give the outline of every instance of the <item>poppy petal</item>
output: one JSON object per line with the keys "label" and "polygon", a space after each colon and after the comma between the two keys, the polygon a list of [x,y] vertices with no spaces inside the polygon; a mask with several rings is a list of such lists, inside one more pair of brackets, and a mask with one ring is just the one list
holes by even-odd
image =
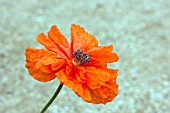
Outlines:
{"label": "poppy petal", "polygon": [[[64,65],[63,61],[64,63],[63,59],[59,59],[62,57],[57,54],[52,52],[51,52],[47,50],[40,49],[26,48],[26,66],[31,76],[37,80],[42,82],[46,82],[51,80],[57,77],[56,76],[55,73]],[[63,65],[57,65],[59,66],[55,65],[59,62],[63,62],[61,64],[63,63]]]}
{"label": "poppy petal", "polygon": [[91,59],[90,62],[85,65],[86,67],[93,66],[98,66],[107,67],[107,63],[103,62],[101,62]]}
{"label": "poppy petal", "polygon": [[118,92],[118,85],[116,83],[117,74],[117,70],[110,69],[105,67],[101,67],[102,66],[98,67],[78,67],[79,71],[83,70],[86,78],[86,82],[87,88],[88,88],[91,95],[91,100],[88,102],[91,102],[95,104],[97,104],[101,103],[106,104],[106,103],[111,101],[117,96]]}
{"label": "poppy petal", "polygon": [[37,41],[41,43],[43,45],[44,45],[47,50],[55,52],[62,56],[63,58],[67,59],[68,57],[67,58],[68,54],[67,56],[64,49],[63,51],[64,48],[60,47],[53,42],[49,37],[48,39],[44,33],[42,33],[37,36]]}
{"label": "poppy petal", "polygon": [[88,86],[92,89],[100,88],[102,85],[106,85],[105,82],[110,81],[112,79],[114,79],[115,80],[117,76],[117,70],[113,70],[105,67],[83,67],[85,68],[80,70],[84,70],[86,75],[86,80],[87,80],[86,82]]}
{"label": "poppy petal", "polygon": [[93,61],[93,60],[102,62],[109,63],[118,61],[119,58],[116,53],[112,52],[113,48],[113,46],[111,45],[109,46],[101,46],[95,47],[87,51],[87,52],[90,56],[91,60]]}
{"label": "poppy petal", "polygon": [[[66,72],[67,74],[66,69],[63,69],[58,72],[56,74],[61,83],[72,89],[73,89],[73,90],[78,96],[82,97],[85,101],[89,101],[91,100],[91,96],[89,91],[88,90],[88,89],[85,84],[82,83],[77,81],[74,79],[74,75],[70,76],[71,74],[70,75],[66,74]],[[67,70],[68,69],[72,69],[72,68],[68,66]],[[74,74],[73,72],[72,74]]]}
{"label": "poppy petal", "polygon": [[91,103],[98,104],[102,103],[105,104],[108,102],[110,102],[117,96],[118,92],[118,86],[116,83],[115,87],[117,87],[115,89],[107,87],[108,86],[103,86],[100,88],[92,90],[90,89],[89,91],[91,95],[92,98]]}
{"label": "poppy petal", "polygon": [[60,31],[57,27],[55,24],[54,27],[53,25],[48,33],[48,37],[57,45],[61,45],[65,47],[66,48],[70,47],[69,46],[68,42],[66,38]]}
{"label": "poppy petal", "polygon": [[94,47],[98,46],[98,42],[95,37],[90,34],[87,33],[84,29],[85,28],[83,28],[78,25],[72,24],[71,27],[71,50],[72,52],[76,50],[80,49],[84,51],[86,51]]}
{"label": "poppy petal", "polygon": [[[107,69],[109,68],[103,67],[85,67],[77,66],[74,70],[71,66],[67,66],[67,68],[63,69],[56,73],[57,76],[61,83],[64,84],[70,88],[73,89],[76,94],[81,97],[86,101],[92,103],[97,104],[101,103],[106,104],[106,103],[111,101],[117,96],[118,92],[118,86],[116,83],[117,74],[117,70]],[[73,70],[68,72],[70,72],[71,73],[67,73],[67,70]]]}
{"label": "poppy petal", "polygon": [[69,44],[66,38],[60,31],[57,27],[55,24],[54,27],[53,25],[48,33],[48,37],[56,44],[54,45],[57,45],[64,54],[68,57],[70,57]]}

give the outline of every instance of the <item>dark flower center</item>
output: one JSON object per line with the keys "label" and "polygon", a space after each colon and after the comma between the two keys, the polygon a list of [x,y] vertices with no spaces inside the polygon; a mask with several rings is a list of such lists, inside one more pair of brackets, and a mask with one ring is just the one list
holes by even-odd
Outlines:
{"label": "dark flower center", "polygon": [[73,52],[72,55],[74,59],[73,60],[74,64],[77,65],[84,65],[90,61],[90,57],[89,54],[84,53],[82,50],[77,50]]}

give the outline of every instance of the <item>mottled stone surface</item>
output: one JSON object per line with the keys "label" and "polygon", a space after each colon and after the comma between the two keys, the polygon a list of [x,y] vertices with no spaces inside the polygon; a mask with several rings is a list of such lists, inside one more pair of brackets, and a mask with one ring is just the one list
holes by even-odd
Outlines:
{"label": "mottled stone surface", "polygon": [[28,2],[21,0],[0,0],[0,83],[0,113],[38,113],[54,93],[59,84],[57,79],[47,83],[41,83],[33,79],[28,73],[25,67],[25,47],[43,48],[35,39],[38,34],[42,32],[47,32],[52,25],[56,24],[66,36],[69,40],[70,34],[70,24],[75,23],[81,25],[90,33],[97,37],[101,45],[105,45],[114,44],[114,49],[120,57],[119,62],[109,66],[119,69],[119,75],[117,81],[119,85],[119,94],[114,101],[105,105],[95,105],[84,102],[81,98],[77,97],[71,89],[64,87],[58,97],[48,110],[47,113],[127,113],[168,113],[170,110],[170,51],[170,0],[97,0],[86,0],[82,1],[78,0],[52,0],[48,1],[42,0],[28,0]]}

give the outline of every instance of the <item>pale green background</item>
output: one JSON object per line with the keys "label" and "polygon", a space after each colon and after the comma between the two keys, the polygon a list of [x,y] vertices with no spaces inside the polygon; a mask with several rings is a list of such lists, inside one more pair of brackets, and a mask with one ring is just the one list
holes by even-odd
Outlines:
{"label": "pale green background", "polygon": [[47,83],[41,83],[33,79],[28,73],[25,67],[25,47],[43,48],[35,39],[39,33],[48,31],[52,25],[56,24],[66,36],[69,40],[70,36],[70,24],[75,23],[81,25],[90,33],[97,37],[101,45],[105,45],[114,44],[114,49],[118,54],[120,58],[119,62],[112,65],[111,66],[119,69],[119,75],[117,81],[119,85],[119,94],[114,101],[105,105],[95,105],[84,102],[81,98],[77,97],[71,89],[64,87],[58,97],[48,110],[47,113],[168,113],[170,110],[170,51],[170,0],[51,0],[47,1],[43,0],[0,0],[0,113],[38,113],[52,95],[60,83],[57,79]]}

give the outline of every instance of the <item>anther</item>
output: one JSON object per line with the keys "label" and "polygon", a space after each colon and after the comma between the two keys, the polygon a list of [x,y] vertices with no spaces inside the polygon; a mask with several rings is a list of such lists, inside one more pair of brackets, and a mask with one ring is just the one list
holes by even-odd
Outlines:
{"label": "anther", "polygon": [[81,50],[78,50],[74,51],[72,55],[73,55],[74,58],[75,56],[83,53],[83,51]]}
{"label": "anther", "polygon": [[79,65],[84,65],[90,61],[90,56],[87,54],[82,52],[84,51],[81,50],[77,50],[73,52],[72,55],[74,59],[73,60],[74,64]]}
{"label": "anther", "polygon": [[83,64],[83,65],[89,62],[90,60],[90,56],[87,54],[83,54],[82,58],[81,59],[81,64]]}

